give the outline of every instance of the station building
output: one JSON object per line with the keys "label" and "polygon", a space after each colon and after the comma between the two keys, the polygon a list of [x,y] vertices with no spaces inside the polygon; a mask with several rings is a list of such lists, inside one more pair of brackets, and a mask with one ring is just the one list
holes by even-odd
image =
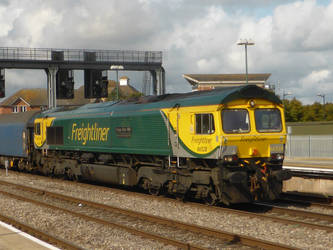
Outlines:
{"label": "station building", "polygon": [[[246,84],[246,74],[184,74],[183,77],[190,83],[192,87],[192,91],[211,90],[217,88],[226,87],[241,86]],[[267,81],[271,74],[269,72],[264,74],[248,74],[248,84],[256,85],[263,88],[268,88],[272,89],[272,86],[267,83]]]}

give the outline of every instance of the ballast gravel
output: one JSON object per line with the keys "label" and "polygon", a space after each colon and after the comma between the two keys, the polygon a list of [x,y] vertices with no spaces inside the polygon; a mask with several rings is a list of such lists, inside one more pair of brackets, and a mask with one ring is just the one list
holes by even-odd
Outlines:
{"label": "ballast gravel", "polygon": [[[149,214],[168,218],[192,224],[249,236],[275,242],[302,249],[333,249],[333,233],[315,229],[310,229],[302,226],[281,224],[276,222],[232,214],[226,212],[212,211],[203,207],[194,207],[189,204],[173,201],[168,199],[162,200],[158,200],[153,197],[148,196],[136,195],[131,193],[115,191],[112,189],[107,189],[96,186],[80,184],[74,182],[62,181],[49,178],[13,172],[6,176],[4,170],[0,170],[0,179],[11,182],[42,189],[105,204],[138,211]],[[146,240],[118,230],[110,231],[104,230],[102,226],[100,231],[96,232],[89,232],[90,240],[84,241],[85,230],[89,229],[89,226],[81,222],[76,227],[76,231],[70,233],[77,236],[77,241],[86,244],[84,247],[90,249],[104,249],[108,246],[124,248],[143,249],[153,249],[164,248],[166,247],[155,242]],[[49,213],[45,210],[45,214],[39,212],[38,219],[34,220],[29,217],[35,217],[33,205],[29,204],[20,205],[21,202],[16,202],[9,205],[5,197],[0,196],[0,206],[2,210],[4,209],[15,216],[21,216],[22,220],[26,219],[35,222],[37,228],[47,228],[47,224],[53,230],[57,230],[55,225],[59,225],[59,235],[67,235],[60,226],[61,222],[57,222],[57,214]],[[66,223],[77,223],[73,218]]]}
{"label": "ballast gravel", "polygon": [[157,242],[149,241],[133,235],[121,230],[115,229],[95,223],[82,220],[63,213],[29,203],[12,199],[2,195],[0,195],[0,202],[1,212],[21,222],[60,238],[76,244],[76,245],[85,249],[112,249],[116,248],[131,249],[165,249],[164,245]]}

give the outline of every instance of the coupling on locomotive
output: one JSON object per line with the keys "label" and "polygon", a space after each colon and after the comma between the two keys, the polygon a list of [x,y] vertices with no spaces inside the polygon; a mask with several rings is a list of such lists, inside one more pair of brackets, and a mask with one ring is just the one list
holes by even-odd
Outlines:
{"label": "coupling on locomotive", "polygon": [[[282,191],[282,182],[290,178],[290,173],[282,168],[285,153],[286,131],[283,106],[281,100],[270,91],[251,85],[246,86],[226,88],[209,91],[195,92],[183,94],[171,94],[154,97],[147,97],[131,101],[97,103],[67,110],[60,108],[37,113],[33,112],[13,119],[14,114],[0,116],[0,135],[2,139],[0,143],[0,162],[9,161],[11,167],[21,170],[44,173],[45,175],[64,176],[71,179],[83,179],[106,183],[143,188],[153,194],[166,193],[182,197],[191,197],[202,199],[211,204],[220,203],[228,204],[277,199]],[[13,141],[13,136],[21,137]]]}

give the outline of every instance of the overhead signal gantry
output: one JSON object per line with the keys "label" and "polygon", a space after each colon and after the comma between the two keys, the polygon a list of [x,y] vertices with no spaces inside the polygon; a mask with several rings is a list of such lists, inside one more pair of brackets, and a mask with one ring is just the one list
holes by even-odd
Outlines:
{"label": "overhead signal gantry", "polygon": [[165,93],[165,72],[162,66],[162,51],[143,51],[121,50],[101,50],[79,49],[32,48],[8,47],[0,47],[0,98],[5,96],[5,69],[44,69],[47,75],[48,108],[56,108],[56,99],[69,99],[74,97],[74,79],[73,70],[84,70],[84,82],[85,98],[94,98],[107,97],[107,70],[114,70],[116,66],[122,70],[137,71],[148,71],[151,73],[153,82],[153,95],[160,95]]}

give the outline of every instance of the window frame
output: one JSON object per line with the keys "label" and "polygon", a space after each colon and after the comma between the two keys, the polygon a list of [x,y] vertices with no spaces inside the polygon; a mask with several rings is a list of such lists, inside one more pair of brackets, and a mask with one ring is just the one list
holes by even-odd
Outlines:
{"label": "window frame", "polygon": [[22,105],[21,107],[20,105],[20,111],[23,112],[27,112],[27,106]]}
{"label": "window frame", "polygon": [[[36,122],[34,128],[34,133],[35,135],[40,136],[41,134],[41,123],[40,122]],[[37,132],[38,130],[38,134]]]}
{"label": "window frame", "polygon": [[[248,109],[244,108],[236,108],[232,109],[231,108],[227,109],[223,109],[221,112],[221,115],[222,129],[224,133],[229,134],[244,134],[249,133],[251,132],[251,128],[250,113]],[[226,131],[224,125],[225,123],[223,117],[223,113],[227,111],[239,111],[242,110],[246,111],[247,116],[249,120],[248,123],[248,130]]]}
{"label": "window frame", "polygon": [[[215,123],[214,114],[212,113],[195,113],[195,134],[200,135],[209,135],[214,134],[216,130],[215,129]],[[203,117],[204,115],[208,115],[208,127],[207,132],[203,131]],[[200,133],[198,133],[198,129],[197,122],[199,116],[200,118]]]}
{"label": "window frame", "polygon": [[[282,118],[281,111],[277,108],[258,108],[254,110],[254,119],[255,123],[256,131],[260,133],[278,133],[282,132],[283,128]],[[256,111],[258,110],[273,110],[278,111],[278,112],[280,116],[279,115],[280,120],[279,118],[280,123],[281,127],[280,125],[280,130],[268,129],[260,130],[257,128]]]}

